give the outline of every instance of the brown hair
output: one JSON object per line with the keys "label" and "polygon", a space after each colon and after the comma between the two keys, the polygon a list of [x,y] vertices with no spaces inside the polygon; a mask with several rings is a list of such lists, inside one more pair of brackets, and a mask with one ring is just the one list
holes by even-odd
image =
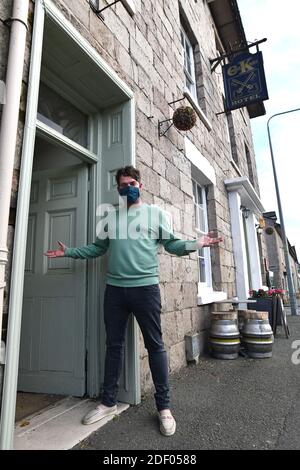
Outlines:
{"label": "brown hair", "polygon": [[139,182],[141,181],[141,178],[140,171],[132,166],[133,165],[128,165],[126,166],[121,168],[117,170],[116,177],[117,184],[119,187],[119,184],[121,176],[129,176]]}

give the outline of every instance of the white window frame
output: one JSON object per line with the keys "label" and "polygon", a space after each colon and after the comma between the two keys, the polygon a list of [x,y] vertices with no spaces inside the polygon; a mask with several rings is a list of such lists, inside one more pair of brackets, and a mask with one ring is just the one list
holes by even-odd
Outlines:
{"label": "white window frame", "polygon": [[[230,160],[229,160],[231,164],[234,168],[240,177],[242,175],[238,165],[238,162],[235,161],[233,157],[233,152],[232,141],[230,132],[229,121],[229,114],[232,115],[231,111],[230,113],[226,113],[226,124],[225,122],[226,130],[227,140],[229,144],[230,148]],[[223,95],[223,99],[225,100],[225,98]]]}
{"label": "white window frame", "polygon": [[[199,211],[198,214],[198,220],[200,220],[200,211],[203,211],[204,215],[204,231],[200,230],[200,226],[201,225],[197,226],[197,216],[195,219],[195,224],[198,234],[198,238],[208,232],[208,224],[207,207],[206,186],[202,185],[196,180],[192,178],[193,190],[193,197],[194,207],[195,211]],[[199,272],[198,291],[203,291],[203,289],[212,289],[212,276],[211,263],[210,248],[206,246],[203,250],[204,257],[199,256],[200,249],[197,253],[198,257],[199,268]],[[205,258],[204,259],[205,269],[205,282],[201,281],[200,258]],[[202,193],[201,194],[203,203],[201,209],[198,197],[198,192]]]}
{"label": "white window frame", "polygon": [[[184,138],[185,144],[185,152],[186,156],[190,161],[192,165],[192,172],[191,179],[193,180],[201,186],[207,187],[208,186],[216,186],[216,173],[213,167],[208,160],[204,157],[196,146],[186,137]],[[198,283],[197,305],[202,305],[211,304],[218,301],[227,300],[227,293],[222,291],[214,291],[212,285],[212,270],[211,272],[210,278],[211,282],[211,286]]]}
{"label": "white window frame", "polygon": [[[181,24],[181,42],[184,61],[185,86],[185,89],[192,95],[194,99],[198,102],[197,96],[196,81],[195,67],[194,56],[194,51],[193,47],[183,26]],[[190,67],[191,73],[189,72],[188,67],[188,61]],[[191,85],[189,89],[188,83]]]}

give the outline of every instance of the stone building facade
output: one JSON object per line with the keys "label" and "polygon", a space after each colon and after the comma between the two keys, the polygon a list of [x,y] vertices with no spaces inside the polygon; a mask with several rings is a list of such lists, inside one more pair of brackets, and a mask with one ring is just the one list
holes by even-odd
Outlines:
{"label": "stone building facade", "polygon": [[[288,294],[287,296],[288,286],[287,275],[284,251],[284,245],[282,237],[281,226],[277,221],[277,217],[276,212],[272,211],[264,213],[264,217],[266,226],[263,233],[265,244],[267,250],[268,268],[272,274],[270,282],[274,288],[282,289],[286,291],[285,300],[288,301]],[[288,240],[289,257],[291,272],[295,293],[298,298],[300,294],[299,273],[299,264],[295,247],[290,245]]]}
{"label": "stone building facade", "polygon": [[[62,54],[66,47],[64,63],[58,64],[57,72],[66,69],[66,85],[63,96],[66,101],[68,88],[74,106],[73,91],[79,87],[79,81],[68,74],[68,57],[77,49],[81,62],[84,52],[88,60],[101,63],[102,71],[98,83],[92,64],[90,77],[86,76],[86,101],[91,109],[98,106],[97,85],[100,93],[106,88],[113,104],[121,106],[125,99],[121,92],[114,90],[107,77],[113,76],[115,89],[131,90],[134,100],[134,111],[131,115],[132,128],[127,127],[131,137],[134,157],[132,161],[141,172],[144,186],[143,201],[158,205],[172,213],[174,233],[182,238],[191,239],[196,237],[195,224],[201,229],[215,229],[225,238],[223,243],[198,257],[197,253],[179,258],[160,250],[160,283],[162,299],[162,324],[171,374],[186,365],[185,335],[198,333],[200,353],[205,352],[211,312],[218,308],[213,302],[237,296],[246,300],[249,287],[259,288],[262,284],[262,273],[255,225],[263,209],[260,200],[249,113],[247,107],[224,114],[224,95],[220,64],[212,73],[210,60],[227,51],[234,42],[245,43],[245,35],[236,2],[224,0],[207,1],[183,0],[133,0],[135,13],[131,16],[120,1],[103,12],[104,22],[97,16],[87,0],[47,0],[43,2],[30,2],[27,41],[24,65],[17,145],[15,155],[8,242],[10,255],[6,270],[6,279],[4,317],[4,339],[6,336],[10,280],[20,168],[22,158],[23,130],[30,99],[28,90],[29,70],[39,41],[32,42],[32,31],[38,3],[45,9],[41,82],[51,89],[51,79],[57,97],[61,92],[55,77],[55,58],[51,54],[51,40]],[[169,123],[158,123],[172,118],[174,110],[181,105],[192,104],[197,113],[197,123],[190,131],[180,132],[173,126],[166,130]],[[5,80],[7,54],[9,43],[9,26],[3,22],[11,15],[12,0],[6,0],[0,4],[0,29],[1,39],[0,80]],[[139,342],[140,390],[146,392],[152,385],[146,352],[141,337]],[[59,137],[51,131],[51,123],[42,117],[40,110],[38,129],[39,144]],[[227,33],[222,20],[222,12],[233,20],[231,30]],[[105,192],[95,193],[96,202],[105,202]],[[93,396],[99,391],[95,385],[85,393]],[[101,117],[108,109],[100,103],[98,113]],[[88,86],[94,90],[95,104],[88,93]],[[72,150],[85,155],[82,149],[73,145]],[[123,154],[117,166],[127,162]],[[70,46],[72,39],[83,46]],[[60,73],[59,79],[63,85],[64,74]],[[26,334],[21,332],[22,339],[26,342]],[[194,219],[202,214],[203,221]],[[101,380],[101,372],[94,366]],[[100,1],[101,8],[108,2]],[[81,102],[78,95],[77,111]],[[249,248],[255,256],[249,257]],[[48,90],[42,98],[46,101]],[[62,39],[58,48],[59,34]],[[167,132],[160,136],[159,130]]]}

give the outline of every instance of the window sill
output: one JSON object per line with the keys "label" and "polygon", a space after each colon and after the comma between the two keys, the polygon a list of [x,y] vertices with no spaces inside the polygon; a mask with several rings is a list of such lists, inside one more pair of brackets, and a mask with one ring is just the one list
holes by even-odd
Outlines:
{"label": "window sill", "polygon": [[208,292],[202,291],[204,292],[199,292],[197,298],[197,305],[204,305],[213,303],[217,301],[227,300],[227,293],[220,291],[206,291]]}
{"label": "window sill", "polygon": [[209,131],[213,130],[212,129],[212,125],[211,123],[206,116],[199,106],[199,105],[195,99],[187,89],[186,89],[183,94],[185,97],[190,103],[196,112],[202,122],[208,130]]}

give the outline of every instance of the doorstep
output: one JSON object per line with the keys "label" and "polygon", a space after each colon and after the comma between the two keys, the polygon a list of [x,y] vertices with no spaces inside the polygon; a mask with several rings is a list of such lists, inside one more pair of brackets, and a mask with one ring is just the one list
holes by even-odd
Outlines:
{"label": "doorstep", "polygon": [[[67,450],[72,448],[95,431],[115,417],[113,415],[105,418],[91,425],[83,425],[81,421],[84,415],[90,411],[95,405],[95,401],[91,399],[84,399],[72,397],[68,397],[63,399],[51,406],[20,421],[15,424],[14,445],[14,450]],[[130,404],[118,403],[117,410],[117,415],[129,408]]]}

